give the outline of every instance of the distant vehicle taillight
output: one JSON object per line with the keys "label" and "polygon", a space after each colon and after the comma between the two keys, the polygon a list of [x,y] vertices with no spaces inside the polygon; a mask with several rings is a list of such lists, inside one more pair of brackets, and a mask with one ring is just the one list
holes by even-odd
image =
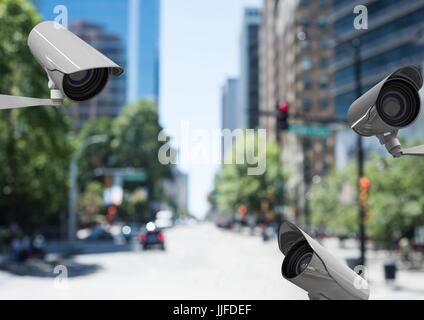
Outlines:
{"label": "distant vehicle taillight", "polygon": [[163,232],[159,232],[157,235],[158,240],[162,242],[163,240],[164,242],[164,237]]}
{"label": "distant vehicle taillight", "polygon": [[139,240],[144,242],[145,241],[147,240],[147,234],[146,233],[142,233],[141,235],[140,233]]}

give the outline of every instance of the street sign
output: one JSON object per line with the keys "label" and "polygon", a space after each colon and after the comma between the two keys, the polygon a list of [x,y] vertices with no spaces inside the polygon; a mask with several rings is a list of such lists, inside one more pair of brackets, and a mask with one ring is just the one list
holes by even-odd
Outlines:
{"label": "street sign", "polygon": [[331,130],[329,126],[323,125],[311,125],[295,124],[291,124],[289,129],[288,132],[296,135],[303,136],[321,137],[325,138],[330,136],[331,134]]}
{"label": "street sign", "polygon": [[129,182],[142,182],[146,180],[146,174],[143,172],[125,172],[123,175],[123,180]]}
{"label": "street sign", "polygon": [[98,176],[103,176],[118,177],[122,178],[122,180],[129,182],[142,182],[146,181],[147,177],[146,171],[144,169],[130,168],[100,168],[95,170],[95,175]]}

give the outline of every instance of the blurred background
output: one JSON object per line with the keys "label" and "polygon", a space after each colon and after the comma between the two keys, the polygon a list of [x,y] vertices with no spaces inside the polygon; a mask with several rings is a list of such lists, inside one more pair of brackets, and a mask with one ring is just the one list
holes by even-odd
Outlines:
{"label": "blurred background", "polygon": [[[375,138],[359,139],[345,123],[349,104],[391,72],[405,65],[424,65],[424,0],[245,0],[109,0],[0,0],[0,93],[40,97],[48,95],[47,78],[25,45],[28,33],[38,22],[67,16],[68,29],[125,68],[125,76],[111,80],[102,94],[87,103],[69,103],[62,108],[43,107],[0,111],[0,299],[307,299],[306,293],[281,278],[282,255],[278,248],[276,234],[281,220],[295,221],[353,268],[361,263],[367,267],[372,299],[424,299],[424,162],[418,158],[391,159]],[[159,150],[167,146],[180,158],[197,144],[186,138],[181,122],[189,123],[191,128],[209,131],[220,129],[265,129],[267,134],[266,173],[255,177],[247,174],[248,164],[221,164],[238,149],[236,145],[216,135],[209,141],[211,148],[220,150],[220,162],[161,164],[158,159]],[[424,117],[402,133],[403,145],[424,143]],[[354,8],[358,5],[367,6],[368,22],[364,29],[356,30]],[[169,140],[157,139],[163,130]],[[256,146],[247,144],[246,149],[255,150]]]}

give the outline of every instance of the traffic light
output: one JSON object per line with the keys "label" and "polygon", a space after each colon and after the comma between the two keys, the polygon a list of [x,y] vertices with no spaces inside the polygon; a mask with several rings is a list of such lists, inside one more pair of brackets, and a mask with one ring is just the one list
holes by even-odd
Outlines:
{"label": "traffic light", "polygon": [[285,103],[281,104],[277,104],[277,130],[280,131],[287,131],[289,128],[289,105]]}
{"label": "traffic light", "polygon": [[364,177],[362,177],[359,182],[360,188],[360,195],[359,200],[360,198],[360,204],[362,208],[366,208],[367,206],[368,201],[369,197],[369,191],[371,187],[372,183],[371,182],[368,178]]}

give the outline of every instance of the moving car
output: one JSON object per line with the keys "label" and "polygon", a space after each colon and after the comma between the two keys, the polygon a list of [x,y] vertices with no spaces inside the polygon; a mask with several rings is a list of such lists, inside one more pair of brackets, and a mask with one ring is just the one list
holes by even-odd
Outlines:
{"label": "moving car", "polygon": [[165,242],[164,235],[163,231],[157,228],[155,224],[151,222],[146,225],[146,229],[140,233],[138,238],[143,248],[143,250],[148,250],[148,249],[156,247],[162,249],[160,250],[165,250]]}

